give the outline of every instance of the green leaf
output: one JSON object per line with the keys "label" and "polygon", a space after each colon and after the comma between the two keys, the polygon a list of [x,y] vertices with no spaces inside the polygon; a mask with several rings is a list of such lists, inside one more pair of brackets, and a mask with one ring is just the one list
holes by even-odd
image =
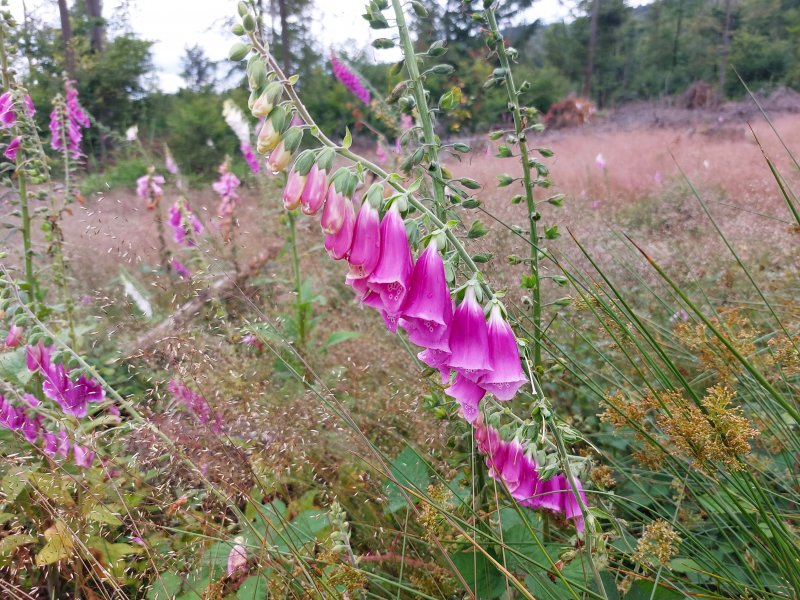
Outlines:
{"label": "green leaf", "polygon": [[342,143],[344,148],[346,149],[350,148],[350,147],[352,143],[352,137],[350,131],[348,127],[346,127],[346,132]]}
{"label": "green leaf", "polygon": [[509,185],[515,181],[515,178],[507,174],[502,174],[497,177],[498,183],[498,187],[505,187]]}
{"label": "green leaf", "polygon": [[469,239],[476,239],[481,237],[487,234],[489,229],[479,220],[477,220],[472,223],[467,235]]}
{"label": "green leaf", "polygon": [[360,332],[350,331],[337,331],[332,333],[331,333],[324,344],[324,348],[328,349],[338,344],[349,340],[354,339],[360,336]]}
{"label": "green leaf", "polygon": [[480,189],[480,184],[476,180],[468,178],[461,178],[459,181],[461,185],[468,189],[475,190]]}
{"label": "green leaf", "polygon": [[51,564],[70,557],[74,549],[74,543],[72,538],[72,534],[66,524],[62,521],[58,521],[43,533],[47,542],[43,548],[36,554],[35,563],[38,566],[43,566]]}
{"label": "green leaf", "polygon": [[655,593],[654,590],[654,582],[638,579],[632,584],[630,591],[625,595],[625,600],[682,600],[684,595],[674,590],[661,586],[655,586]]}
{"label": "green leaf", "polygon": [[87,503],[82,511],[88,520],[109,525],[116,526],[122,525],[122,521],[114,514],[108,506],[98,503]]}
{"label": "green leaf", "polygon": [[[405,487],[424,491],[427,487],[429,480],[428,467],[416,451],[407,446],[395,459],[390,466],[390,471],[398,483]],[[390,481],[387,485],[386,493],[388,501],[386,509],[386,513],[392,513],[406,506],[405,498],[396,484]]]}
{"label": "green leaf", "polygon": [[473,553],[464,553],[451,555],[452,562],[476,597],[482,600],[490,600],[500,597],[505,591],[505,579],[492,563],[481,553],[477,552]]}
{"label": "green leaf", "polygon": [[394,41],[388,38],[376,38],[371,44],[374,48],[379,49],[389,49],[394,47]]}
{"label": "green leaf", "polygon": [[428,18],[428,11],[422,3],[417,0],[412,0],[411,5],[414,12],[417,17],[424,18]]}
{"label": "green leaf", "polygon": [[558,230],[558,225],[554,225],[552,226],[544,226],[544,231],[546,239],[551,240],[556,239],[561,236]]}
{"label": "green leaf", "polygon": [[237,600],[267,600],[268,588],[268,575],[266,574],[248,577],[238,588],[236,596]]}
{"label": "green leaf", "polygon": [[0,566],[4,566],[6,561],[14,552],[20,546],[36,542],[36,537],[26,534],[12,534],[0,539]]}
{"label": "green leaf", "polygon": [[17,467],[10,470],[6,476],[0,482],[0,491],[3,495],[6,502],[13,502],[17,497],[28,484],[27,476],[30,472],[28,468]]}
{"label": "green leaf", "polygon": [[472,256],[472,260],[477,264],[481,264],[488,263],[492,257],[492,253],[480,253]]}
{"label": "green leaf", "polygon": [[182,582],[181,578],[174,573],[165,571],[151,581],[150,588],[146,596],[147,600],[172,600],[180,590]]}
{"label": "green leaf", "polygon": [[8,382],[17,387],[24,387],[33,375],[27,368],[26,361],[26,354],[24,348],[19,348],[13,352],[5,352],[0,355],[0,378]]}

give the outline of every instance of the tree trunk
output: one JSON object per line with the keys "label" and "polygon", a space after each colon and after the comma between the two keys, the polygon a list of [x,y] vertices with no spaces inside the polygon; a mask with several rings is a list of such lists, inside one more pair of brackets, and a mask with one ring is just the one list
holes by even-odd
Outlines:
{"label": "tree trunk", "polygon": [[726,79],[728,62],[728,58],[730,42],[730,33],[732,6],[732,0],[725,0],[725,18],[723,32],[719,71],[718,94],[720,101],[724,96],[725,85]]}
{"label": "tree trunk", "polygon": [[93,51],[102,54],[104,50],[104,23],[102,15],[102,0],[85,0],[87,14],[91,21],[90,36],[91,47]]}
{"label": "tree trunk", "polygon": [[288,21],[287,0],[278,0],[279,10],[282,59],[282,66],[287,76],[290,75],[290,59],[289,38]]}
{"label": "tree trunk", "polygon": [[75,78],[75,64],[74,49],[72,45],[72,33],[66,0],[58,0],[58,4],[60,16],[62,40],[64,45],[65,61],[65,69],[70,80]]}
{"label": "tree trunk", "polygon": [[679,0],[678,7],[677,21],[674,39],[673,41],[672,58],[672,66],[676,68],[679,48],[679,39],[681,34],[684,8],[684,0]]}
{"label": "tree trunk", "polygon": [[586,97],[590,97],[592,85],[592,79],[594,67],[597,39],[597,33],[599,16],[600,0],[592,0],[592,8],[590,26],[590,35],[587,60],[586,69],[582,94]]}

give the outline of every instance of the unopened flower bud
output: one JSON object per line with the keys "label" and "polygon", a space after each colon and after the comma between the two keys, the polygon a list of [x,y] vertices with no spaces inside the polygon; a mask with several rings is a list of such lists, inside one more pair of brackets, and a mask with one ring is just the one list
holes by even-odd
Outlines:
{"label": "unopened flower bud", "polygon": [[284,170],[288,165],[291,159],[292,154],[285,149],[283,140],[281,141],[270,154],[267,160],[267,163],[273,172],[279,172]]}
{"label": "unopened flower bud", "polygon": [[267,154],[277,146],[280,140],[280,134],[276,129],[271,119],[266,119],[259,132],[257,140],[257,151],[262,154]]}
{"label": "unopened flower bud", "polygon": [[270,114],[275,104],[281,96],[283,89],[281,84],[277,82],[272,82],[268,84],[263,92],[253,104],[251,111],[253,115],[258,118],[265,117]]}
{"label": "unopened flower bud", "polygon": [[300,204],[300,199],[306,183],[306,175],[300,175],[297,170],[292,170],[288,176],[286,185],[283,192],[283,199],[284,207],[288,210],[295,210]]}

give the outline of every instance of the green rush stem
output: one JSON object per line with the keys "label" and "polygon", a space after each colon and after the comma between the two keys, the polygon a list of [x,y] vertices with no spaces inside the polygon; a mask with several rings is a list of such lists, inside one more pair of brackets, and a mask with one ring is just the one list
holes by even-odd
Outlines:
{"label": "green rush stem", "polygon": [[37,305],[36,281],[33,269],[33,251],[31,245],[31,221],[28,204],[27,183],[25,175],[22,171],[23,157],[22,152],[18,152],[17,159],[17,167],[18,189],[21,207],[25,278],[28,289],[29,301],[32,305],[34,314],[38,312]]}
{"label": "green rush stem", "polygon": [[444,222],[432,211],[392,178],[389,173],[377,165],[345,148],[336,144],[321,131],[281,69],[266,48],[257,39],[250,37],[254,47],[275,73],[277,77],[282,83],[293,104],[304,121],[310,128],[313,135],[325,146],[332,148],[341,156],[362,166],[387,182],[392,188],[408,197],[408,202],[427,217],[435,227],[442,230],[471,273],[479,277],[481,288],[489,299],[494,297],[494,292],[482,279],[480,271],[463,245]]}
{"label": "green rush stem", "polygon": [[159,243],[159,254],[161,266],[164,272],[168,275],[171,273],[169,262],[169,253],[167,249],[164,226],[161,211],[161,205],[160,201],[154,206]]}
{"label": "green rush stem", "polygon": [[[66,265],[63,252],[63,239],[60,224],[61,210],[57,209],[55,195],[51,193],[51,218],[50,231],[52,238],[53,255],[55,263],[55,279],[60,291],[66,312],[71,347],[77,347],[77,342],[74,324],[74,303],[69,295],[66,278]],[[66,205],[70,197],[70,160],[67,139],[66,111],[63,111],[61,121],[62,148],[64,157],[64,201],[62,206]]]}
{"label": "green rush stem", "polygon": [[299,256],[297,251],[296,234],[296,218],[294,212],[288,211],[289,233],[289,241],[291,250],[295,289],[296,296],[295,301],[295,306],[297,314],[297,338],[296,340],[298,349],[302,354],[305,348],[306,338],[306,333],[305,312],[302,297],[302,283]]}
{"label": "green rush stem", "polygon": [[413,47],[406,23],[403,9],[400,0],[392,0],[392,7],[394,11],[406,67],[411,81],[410,87],[412,88],[417,106],[420,121],[422,125],[424,141],[431,165],[434,169],[433,183],[435,208],[437,217],[441,220],[445,220],[445,204],[443,180],[440,162],[438,156],[438,141],[435,134],[425,92],[418,68],[416,54]]}
{"label": "green rush stem", "polygon": [[515,134],[518,141],[520,152],[520,162],[522,167],[528,217],[530,244],[530,271],[535,283],[532,289],[533,349],[534,369],[540,377],[543,370],[542,358],[541,303],[541,287],[539,273],[538,227],[535,219],[536,211],[536,206],[533,195],[533,187],[530,169],[528,147],[521,112],[518,93],[513,77],[509,58],[496,19],[494,11],[491,7],[484,11],[488,21],[491,32],[496,37],[495,50],[501,65],[505,72],[505,85],[514,122]]}

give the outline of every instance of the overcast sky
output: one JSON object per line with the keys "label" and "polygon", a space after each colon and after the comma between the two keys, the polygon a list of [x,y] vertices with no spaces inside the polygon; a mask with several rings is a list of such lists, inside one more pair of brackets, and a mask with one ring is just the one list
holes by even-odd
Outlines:
{"label": "overcast sky", "polygon": [[[211,60],[224,60],[234,39],[223,23],[236,13],[236,0],[131,0],[131,27],[142,38],[155,42],[152,49],[158,85],[164,92],[174,92],[182,86],[180,63],[185,47],[200,44]],[[321,48],[329,47],[362,49],[367,48],[374,35],[362,17],[365,0],[316,0],[312,29],[317,36]],[[569,15],[575,0],[540,0],[531,11],[531,19],[541,18],[549,23]],[[22,19],[24,2],[28,9],[55,24],[59,21],[56,0],[11,0],[11,6],[16,18]],[[110,16],[118,4],[118,0],[104,0],[104,16]],[[378,51],[368,48],[370,55],[381,61],[392,58],[386,51]],[[631,4],[640,4],[647,0],[637,0]]]}

